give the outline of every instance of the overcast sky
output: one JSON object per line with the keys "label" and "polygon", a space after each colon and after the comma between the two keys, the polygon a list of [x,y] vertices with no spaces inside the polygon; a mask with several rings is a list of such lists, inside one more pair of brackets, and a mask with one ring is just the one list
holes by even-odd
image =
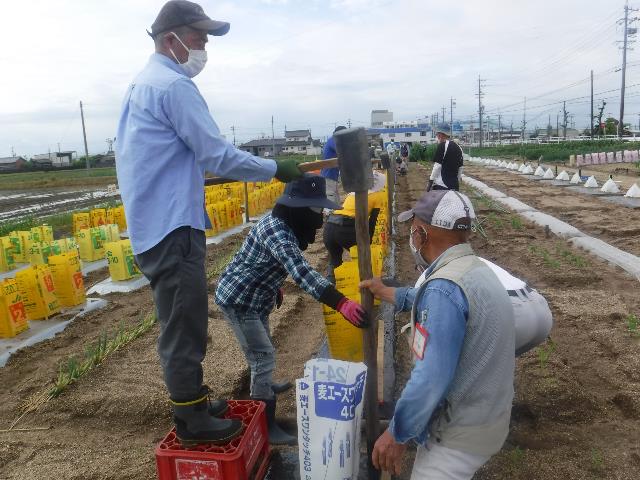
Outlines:
{"label": "overcast sky", "polygon": [[[617,90],[595,96],[606,100],[605,114],[619,115],[619,98],[621,54],[615,41],[622,39],[622,28],[615,23],[623,14],[624,0],[460,0],[456,2],[424,0],[201,0],[201,4],[210,17],[231,22],[231,30],[225,37],[210,37],[208,66],[195,80],[222,132],[231,140],[231,126],[235,126],[237,142],[271,134],[271,115],[275,118],[276,137],[285,129],[310,128],[314,137],[321,138],[331,133],[335,124],[369,125],[371,109],[390,109],[397,119],[414,120],[448,108],[451,96],[457,100],[453,118],[468,120],[477,113],[478,74],[486,80],[484,101],[487,114],[496,119],[500,110],[505,125],[522,123],[523,97],[527,96],[527,125],[545,127],[550,114],[553,127],[564,98],[578,128],[586,128],[589,116],[589,70],[595,71],[595,93]],[[83,152],[79,100],[84,101],[90,154],[106,151],[106,139],[115,135],[121,99],[130,81],[146,62],[154,47],[146,32],[164,1],[148,0],[23,0],[2,3],[4,45],[0,57],[3,68],[0,86],[0,157],[10,155],[13,146],[17,154],[29,155],[59,148]],[[637,51],[628,53],[626,121],[637,125],[640,111],[640,64]]]}

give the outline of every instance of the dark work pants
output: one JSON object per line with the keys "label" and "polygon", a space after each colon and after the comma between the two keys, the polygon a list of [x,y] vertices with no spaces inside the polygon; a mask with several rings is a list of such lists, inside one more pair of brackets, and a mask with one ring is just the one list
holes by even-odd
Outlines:
{"label": "dark work pants", "polygon": [[140,269],[150,282],[153,293],[160,330],[158,341],[158,351],[166,385],[172,399],[187,401],[197,397],[203,382],[202,362],[206,354],[208,317],[208,303],[205,267],[206,244],[204,232],[188,227],[180,227],[167,235],[161,242],[151,249],[134,257]]}
{"label": "dark work pants", "polygon": [[326,222],[324,226],[323,235],[323,242],[329,253],[329,262],[332,269],[339,266],[343,263],[343,250],[347,250],[356,244],[356,240],[355,225],[339,225],[332,223]]}

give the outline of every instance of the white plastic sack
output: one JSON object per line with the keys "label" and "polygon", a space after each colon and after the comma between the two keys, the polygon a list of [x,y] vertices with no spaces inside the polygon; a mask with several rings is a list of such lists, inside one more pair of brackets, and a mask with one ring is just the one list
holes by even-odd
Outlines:
{"label": "white plastic sack", "polygon": [[542,166],[538,166],[536,170],[535,171],[534,175],[537,176],[541,177],[544,176],[545,172],[544,168]]}
{"label": "white plastic sack", "polygon": [[602,192],[609,193],[619,193],[619,188],[617,184],[610,178],[604,183],[604,184],[601,189]]}
{"label": "white plastic sack", "polygon": [[532,165],[527,165],[522,171],[523,174],[533,174],[533,170],[531,166]]}
{"label": "white plastic sack", "polygon": [[640,188],[635,182],[629,189],[625,195],[625,197],[632,198],[640,198]]}
{"label": "white plastic sack", "polygon": [[584,187],[589,188],[596,188],[599,186],[597,181],[594,176],[590,176],[586,182],[585,181]]}
{"label": "white plastic sack", "polygon": [[568,181],[570,180],[569,176],[566,171],[562,170],[560,173],[556,178],[556,180],[564,181]]}
{"label": "white plastic sack", "polygon": [[354,480],[358,479],[362,414],[367,367],[363,364],[330,359],[313,359],[306,362],[303,378],[296,381],[296,394],[299,452],[300,476],[301,480],[325,480],[329,479]]}
{"label": "white plastic sack", "polygon": [[553,179],[554,177],[554,173],[550,167],[544,174],[543,177],[545,179]]}
{"label": "white plastic sack", "polygon": [[581,178],[579,174],[576,172],[571,178],[570,183],[573,184],[578,184],[581,182]]}

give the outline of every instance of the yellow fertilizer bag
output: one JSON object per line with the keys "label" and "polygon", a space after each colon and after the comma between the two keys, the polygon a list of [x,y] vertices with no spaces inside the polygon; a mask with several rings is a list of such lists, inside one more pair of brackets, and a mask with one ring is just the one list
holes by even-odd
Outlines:
{"label": "yellow fertilizer bag", "polygon": [[98,209],[93,209],[89,211],[90,217],[90,221],[91,227],[98,227],[106,224],[106,209],[102,208],[96,208]]}
{"label": "yellow fertilizer bag", "polygon": [[356,327],[352,325],[338,312],[323,304],[323,314],[327,336],[329,349],[331,358],[355,362],[359,362],[363,361],[363,342],[362,331]]}
{"label": "yellow fertilizer bag", "polygon": [[108,262],[110,274],[112,280],[119,281],[127,280],[141,273],[136,266],[134,260],[134,256],[129,238],[115,242],[110,242],[105,244],[105,254]]}
{"label": "yellow fertilizer bag", "polygon": [[98,227],[101,232],[101,236],[104,237],[104,242],[114,242],[120,240],[120,236],[119,227],[114,224],[106,224]]}
{"label": "yellow fertilizer bag", "polygon": [[5,279],[0,284],[0,338],[9,338],[13,337],[29,328],[25,307],[15,279]]}
{"label": "yellow fertilizer bag", "polygon": [[32,235],[30,231],[15,231],[10,234],[10,238],[12,239],[12,243],[16,243],[19,244],[19,247],[15,247],[20,249],[20,254],[19,258],[14,255],[14,260],[23,263],[29,263],[28,253],[28,249],[30,248],[32,241]]}
{"label": "yellow fertilizer bag", "polygon": [[82,212],[78,213],[73,213],[72,218],[72,233],[75,234],[81,230],[90,228],[91,226],[90,214],[87,212]]}
{"label": "yellow fertilizer bag", "polygon": [[0,237],[0,271],[9,271],[15,269],[15,262],[13,252],[13,245],[8,236]]}
{"label": "yellow fertilizer bag", "polygon": [[223,231],[229,228],[228,218],[227,211],[227,201],[221,201],[214,204],[217,209],[220,222],[220,231]]}
{"label": "yellow fertilizer bag", "polygon": [[48,257],[51,253],[51,247],[49,243],[41,242],[32,242],[29,248],[28,253],[28,260],[31,265],[46,265]]}
{"label": "yellow fertilizer bag", "polygon": [[[82,229],[76,233],[75,238],[80,254],[80,258],[84,261],[96,261],[104,258],[104,249],[100,234],[99,229],[89,228],[91,229]],[[93,231],[97,230],[97,234]]]}
{"label": "yellow fertilizer bag", "polygon": [[12,249],[12,253],[14,260],[14,262],[19,263],[26,263],[27,261],[25,257],[25,251],[22,244],[21,239],[17,231],[12,231],[8,236],[9,241],[11,244]]}
{"label": "yellow fertilizer bag", "polygon": [[206,236],[209,237],[216,235],[220,229],[220,221],[217,209],[215,204],[207,204],[206,207],[206,212],[208,216],[211,223],[211,228],[206,230]]}
{"label": "yellow fertilizer bag", "polygon": [[79,256],[77,252],[72,252],[49,256],[49,266],[55,287],[56,295],[62,307],[72,307],[84,303],[86,298]]}
{"label": "yellow fertilizer bag", "polygon": [[34,320],[45,319],[60,311],[60,305],[56,296],[55,285],[49,267],[45,265],[38,265],[25,268],[17,272],[15,277],[18,287],[18,289],[22,297],[28,320]]}
{"label": "yellow fertilizer bag", "polygon": [[113,223],[119,226],[120,231],[127,231],[127,225],[124,207],[123,205],[120,205],[110,210],[113,212]]}

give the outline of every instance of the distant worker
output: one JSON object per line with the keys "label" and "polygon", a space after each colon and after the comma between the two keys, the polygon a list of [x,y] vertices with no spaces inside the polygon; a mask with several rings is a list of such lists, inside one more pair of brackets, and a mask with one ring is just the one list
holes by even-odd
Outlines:
{"label": "distant worker", "polygon": [[434,163],[427,189],[427,191],[434,190],[459,190],[459,184],[461,179],[463,164],[463,153],[461,148],[453,141],[449,139],[449,134],[442,130],[437,130],[436,135],[438,145],[433,159]]}
{"label": "distant worker", "polygon": [[[330,281],[335,282],[334,269],[343,264],[343,252],[356,244],[355,217],[355,193],[349,193],[343,203],[342,208],[334,211],[328,217],[323,230],[323,242],[328,251],[329,255],[328,277]],[[386,175],[380,172],[374,172],[374,184],[368,195],[369,221],[369,229],[370,239],[372,239],[379,213],[386,200],[386,194],[383,190],[386,183]]]}
{"label": "distant worker", "polygon": [[412,288],[395,288],[386,286],[379,277],[361,282],[361,287],[370,289],[375,297],[394,304],[397,311],[411,311],[412,344],[411,348],[415,362],[410,376],[396,404],[394,413],[388,427],[376,441],[372,456],[374,466],[396,475],[400,473],[408,441],[415,441],[418,446],[411,479],[434,479],[470,480],[478,469],[500,450],[508,434],[512,406],[515,359],[513,310],[508,295],[493,271],[475,255],[468,241],[475,214],[470,200],[463,194],[453,191],[431,191],[424,194],[412,209],[400,216],[413,219],[409,242],[417,265],[426,269]]}
{"label": "distant worker", "polygon": [[280,428],[275,419],[276,401],[272,377],[275,366],[275,349],[270,335],[269,316],[274,306],[279,308],[282,302],[282,286],[288,274],[303,289],[320,302],[338,311],[353,325],[361,328],[367,326],[367,316],[360,304],[347,298],[324,277],[309,265],[302,253],[315,239],[316,233],[323,225],[322,208],[335,209],[340,207],[328,200],[325,194],[325,181],[323,177],[310,175],[289,184],[271,212],[257,223],[250,231],[242,246],[220,278],[215,295],[216,301],[234,332],[243,351],[251,371],[250,391],[251,399],[265,401],[269,442],[276,445],[293,445],[297,440]]}
{"label": "distant worker", "polygon": [[[339,177],[340,173],[338,167],[332,167],[330,168],[323,168],[320,173],[323,178],[324,176],[326,183],[326,195],[329,200],[340,205],[340,196],[338,188],[339,186]],[[324,160],[328,159],[337,158],[337,154],[334,135],[332,135],[327,141],[323,149],[322,157]],[[333,133],[346,129],[346,126],[337,126]]]}
{"label": "distant worker", "polygon": [[241,433],[241,421],[217,418],[227,410],[227,401],[209,401],[208,388],[204,385],[202,364],[207,348],[208,302],[207,297],[205,227],[208,220],[204,208],[204,172],[232,179],[247,181],[268,181],[275,177],[286,182],[302,176],[294,160],[277,163],[238,150],[221,135],[204,99],[191,79],[203,70],[207,59],[205,48],[209,35],[220,36],[229,32],[229,23],[210,19],[198,4],[183,0],[171,0],[162,7],[149,32],[155,44],[155,52],[128,88],[123,101],[115,145],[117,175],[128,224],[128,230],[137,264],[151,284],[159,325],[158,352],[173,410],[177,436],[184,446],[202,443],[225,443]]}
{"label": "distant worker", "polygon": [[400,156],[405,159],[409,157],[409,148],[407,144],[405,143],[403,143],[400,149]]}

